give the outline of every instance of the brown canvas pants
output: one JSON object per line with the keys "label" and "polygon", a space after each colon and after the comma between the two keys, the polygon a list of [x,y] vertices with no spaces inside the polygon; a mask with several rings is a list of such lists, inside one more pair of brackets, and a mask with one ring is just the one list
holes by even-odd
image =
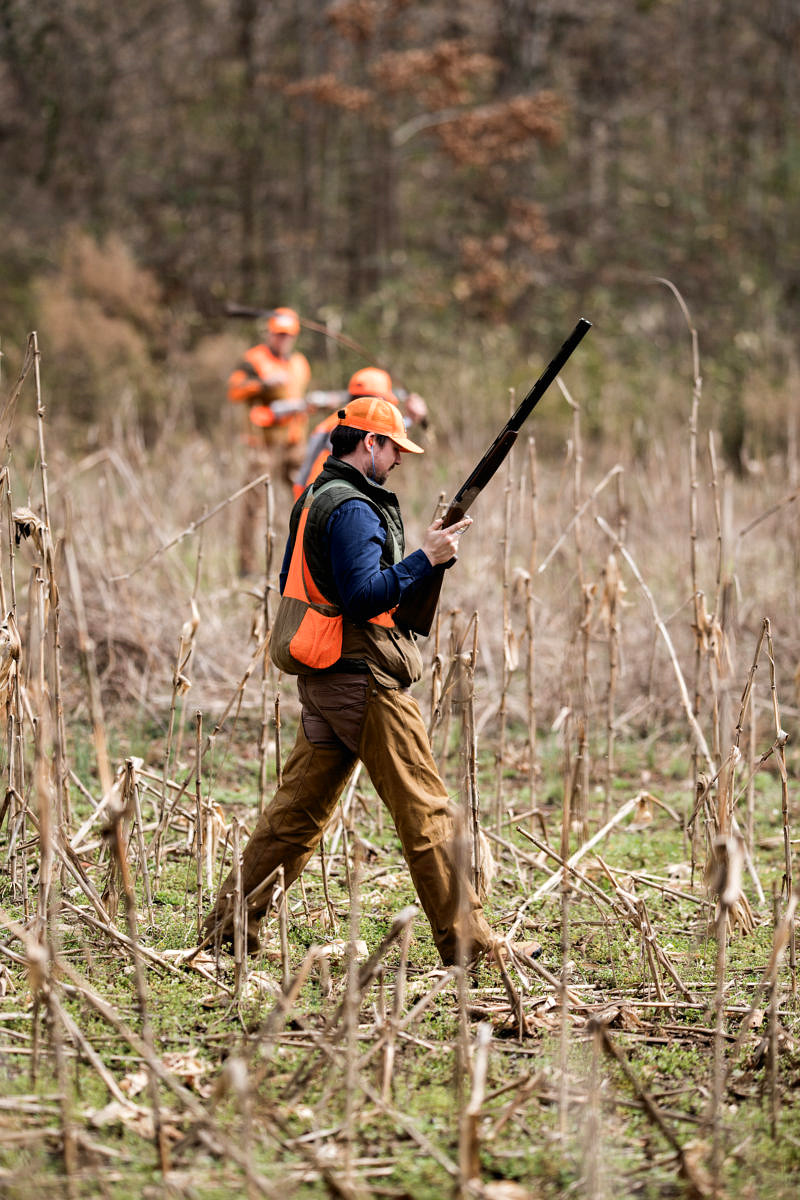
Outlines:
{"label": "brown canvas pants", "polygon": [[[405,690],[380,688],[369,675],[331,675],[297,679],[303,708],[301,724],[293,750],[285,764],[281,786],[260,818],[243,854],[243,893],[248,896],[279,864],[283,866],[286,887],[299,876],[318,845],[358,759],[363,760],[376,791],[392,816],[418,897],[430,923],[434,939],[444,964],[457,962],[460,942],[467,960],[488,950],[495,940],[466,872],[458,868],[454,838],[454,825],[447,792],[436,767],[419,707]],[[205,922],[211,930],[219,920],[225,929],[230,926],[230,895],[234,887],[233,872],[222,885],[216,905]],[[269,890],[248,910],[249,931],[269,907]]]}

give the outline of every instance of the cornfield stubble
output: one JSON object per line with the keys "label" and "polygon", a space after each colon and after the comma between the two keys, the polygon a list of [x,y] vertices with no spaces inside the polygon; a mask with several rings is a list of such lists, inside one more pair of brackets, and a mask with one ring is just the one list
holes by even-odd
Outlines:
{"label": "cornfield stubble", "polygon": [[[27,377],[16,416],[38,431],[25,472],[13,454],[3,482],[4,523],[28,503],[39,522],[3,555],[7,724],[0,976],[0,1169],[5,1195],[22,1198],[56,1185],[74,1196],[161,1194],[164,1179],[177,1195],[283,1191],[288,1195],[591,1195],[795,1195],[798,1176],[798,1021],[786,878],[795,839],[797,607],[797,464],[787,460],[757,476],[728,476],[698,438],[651,445],[644,464],[583,451],[579,410],[570,416],[565,454],[541,459],[526,438],[474,508],[475,521],[445,587],[425,678],[416,689],[443,773],[466,822],[476,807],[496,863],[486,911],[499,934],[542,943],[541,959],[508,965],[507,977],[484,963],[467,980],[440,971],[425,920],[403,911],[415,901],[393,832],[365,776],[359,776],[323,849],[269,923],[257,958],[187,954],[224,865],[268,796],[298,718],[293,684],[265,667],[263,645],[284,538],[286,497],[270,495],[269,590],[234,578],[235,506],[214,507],[241,484],[235,444],[186,439],[144,450],[131,431],[94,455],[64,457],[51,447]],[[449,446],[443,429],[427,460],[393,475],[414,547],[441,486],[453,491],[481,447]],[[609,821],[610,832],[580,855],[567,890],[550,874]]]}

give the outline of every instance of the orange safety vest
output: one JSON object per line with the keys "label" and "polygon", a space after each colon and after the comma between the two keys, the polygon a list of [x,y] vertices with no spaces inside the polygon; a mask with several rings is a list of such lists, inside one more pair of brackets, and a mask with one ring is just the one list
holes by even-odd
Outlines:
{"label": "orange safety vest", "polygon": [[[310,488],[301,512],[286,581],[271,637],[270,654],[281,670],[295,674],[328,669],[342,658],[344,619],[340,608],[324,596],[313,579],[306,559],[304,541],[307,521],[312,502],[329,489],[343,486],[337,479],[324,484],[318,489]],[[369,624],[386,628],[396,628],[390,611],[369,618]]]}
{"label": "orange safety vest", "polygon": [[[246,352],[241,362],[229,377],[227,393],[230,403],[254,405],[287,398],[302,398],[306,392],[311,375],[310,365],[304,355],[294,351],[288,359],[279,358],[263,343],[252,347]],[[304,440],[308,424],[306,412],[278,416],[266,429],[248,423],[248,441],[258,444],[274,441],[276,433],[280,430],[279,440],[293,445]]]}

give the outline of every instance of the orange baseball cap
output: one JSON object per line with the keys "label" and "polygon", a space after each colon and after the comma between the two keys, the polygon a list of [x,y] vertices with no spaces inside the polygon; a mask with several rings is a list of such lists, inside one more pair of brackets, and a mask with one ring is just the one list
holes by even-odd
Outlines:
{"label": "orange baseball cap", "polygon": [[374,433],[388,437],[403,451],[414,453],[423,453],[424,449],[407,438],[404,422],[397,406],[382,397],[374,396],[365,396],[354,399],[338,412],[338,425]]}
{"label": "orange baseball cap", "polygon": [[377,396],[385,398],[395,405],[399,402],[392,390],[392,381],[388,372],[380,368],[374,367],[364,367],[355,372],[350,379],[348,386],[348,391],[352,397],[371,396]]}
{"label": "orange baseball cap", "polygon": [[300,327],[299,317],[295,311],[286,307],[277,307],[270,315],[267,321],[268,332],[287,334],[295,337],[299,333]]}

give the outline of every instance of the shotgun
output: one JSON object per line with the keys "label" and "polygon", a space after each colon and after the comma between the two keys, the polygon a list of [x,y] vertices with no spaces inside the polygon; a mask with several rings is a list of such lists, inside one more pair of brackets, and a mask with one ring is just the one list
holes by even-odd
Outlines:
{"label": "shotgun", "polygon": [[[367,361],[380,365],[380,360],[368,350],[350,337],[337,332],[318,322],[298,315],[298,319],[301,327],[321,334],[335,341],[358,354]],[[225,313],[228,317],[239,318],[265,320],[271,316],[275,309],[261,308],[228,301],[225,305]]]}
{"label": "shotgun", "polygon": [[[509,453],[522,426],[592,325],[588,320],[580,317],[574,329],[460,488],[446,510],[443,519],[443,528],[447,528],[461,519],[496,472]],[[407,590],[393,614],[396,624],[409,631],[425,636],[430,633],[438,602],[446,567],[442,564],[434,566],[432,575]]]}

